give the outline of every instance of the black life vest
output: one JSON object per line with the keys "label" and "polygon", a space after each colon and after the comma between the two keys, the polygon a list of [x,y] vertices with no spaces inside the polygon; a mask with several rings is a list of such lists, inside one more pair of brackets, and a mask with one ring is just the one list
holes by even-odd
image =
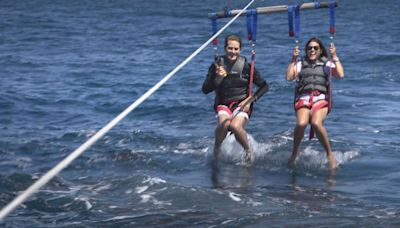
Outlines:
{"label": "black life vest", "polygon": [[231,101],[240,101],[244,99],[248,96],[250,78],[248,72],[247,74],[248,69],[246,68],[248,64],[244,56],[239,56],[233,65],[229,64],[229,63],[225,56],[222,56],[219,65],[223,65],[227,71],[228,76],[224,78],[218,89],[217,94],[220,99],[218,103],[220,102],[226,104]]}
{"label": "black life vest", "polygon": [[327,60],[324,56],[321,59],[316,61],[315,63],[311,63],[306,60],[302,60],[302,68],[299,74],[298,79],[298,83],[296,89],[297,94],[302,94],[300,93],[306,92],[317,91],[326,94],[328,94],[329,79],[329,75],[326,74],[324,70]]}

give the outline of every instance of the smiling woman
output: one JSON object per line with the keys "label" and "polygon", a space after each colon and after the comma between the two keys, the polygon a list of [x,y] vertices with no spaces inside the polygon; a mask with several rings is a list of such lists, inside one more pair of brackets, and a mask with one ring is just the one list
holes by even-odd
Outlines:
{"label": "smiling woman", "polygon": [[315,131],[319,140],[326,152],[330,169],[336,168],[336,162],[330,146],[328,134],[323,124],[330,110],[329,100],[330,78],[333,75],[339,78],[344,78],[344,72],[343,67],[337,56],[335,45],[332,43],[329,50],[333,60],[328,61],[328,56],[325,48],[322,42],[317,38],[311,38],[305,46],[306,56],[301,62],[296,61],[299,54],[299,47],[295,46],[292,59],[287,68],[286,79],[291,81],[298,77],[298,83],[296,89],[295,106],[297,121],[294,133],[293,148],[292,155],[288,163],[293,165],[299,153],[299,146],[304,134],[305,129],[309,122],[313,131]]}
{"label": "smiling woman", "polygon": [[[221,159],[216,165],[213,159],[214,131],[217,121],[212,110],[214,94],[204,95],[200,89],[214,56],[213,47],[209,45],[173,77],[107,134],[1,222],[0,227],[51,227],[55,224],[61,227],[143,227],[206,227],[214,226],[240,227],[246,224],[256,227],[269,227],[272,220],[278,227],[290,227],[299,224],[309,227],[400,227],[400,140],[400,92],[400,72],[398,68],[400,49],[398,42],[398,0],[382,0],[378,6],[374,1],[343,1],[338,9],[336,45],[338,56],[345,66],[346,80],[334,80],[334,107],[325,122],[334,156],[339,166],[335,175],[328,175],[326,154],[318,141],[302,141],[295,169],[288,169],[287,162],[291,154],[294,124],[292,83],[288,83],[283,75],[290,60],[293,49],[291,40],[286,37],[286,22],[284,13],[259,15],[256,68],[272,88],[254,106],[250,122],[245,126],[256,160],[250,168],[242,164],[242,147],[231,133],[221,144]],[[205,17],[211,9],[224,9],[226,1],[205,0],[199,1],[158,0],[148,1],[83,1],[79,0],[59,1],[6,1],[0,1],[1,28],[0,67],[0,209],[71,152],[173,69],[207,39],[210,23]],[[300,49],[302,57],[310,34],[319,34],[329,55],[329,38],[327,32],[326,9],[312,10],[302,13],[303,31]],[[240,17],[218,37],[237,32],[243,40],[240,56],[246,56],[250,64],[250,45],[246,42],[245,17]],[[254,7],[300,1],[256,1]],[[232,9],[242,7],[248,0],[232,1]],[[220,55],[224,55],[224,40],[220,40]]]}

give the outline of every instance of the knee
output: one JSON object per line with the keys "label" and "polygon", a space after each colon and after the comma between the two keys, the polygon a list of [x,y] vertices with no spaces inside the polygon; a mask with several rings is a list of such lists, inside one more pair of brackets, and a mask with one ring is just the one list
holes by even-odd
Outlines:
{"label": "knee", "polygon": [[228,121],[225,121],[221,123],[219,123],[218,128],[226,130],[228,130],[230,126],[230,121],[226,120]]}
{"label": "knee", "polygon": [[302,120],[298,120],[296,124],[296,127],[299,128],[306,128],[308,124],[308,121]]}
{"label": "knee", "polygon": [[243,128],[243,126],[239,124],[235,123],[231,123],[229,127],[231,131],[235,133],[240,132]]}
{"label": "knee", "polygon": [[319,129],[323,128],[323,125],[321,121],[312,120],[311,122],[311,126],[315,129]]}

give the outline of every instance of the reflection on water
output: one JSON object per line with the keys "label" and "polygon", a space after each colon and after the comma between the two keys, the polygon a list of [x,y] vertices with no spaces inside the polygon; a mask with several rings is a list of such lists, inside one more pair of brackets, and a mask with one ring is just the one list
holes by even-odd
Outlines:
{"label": "reflection on water", "polygon": [[250,189],[254,182],[254,178],[252,174],[252,167],[242,166],[236,165],[220,162],[213,161],[211,164],[211,180],[214,188],[225,189],[236,189],[234,191],[245,192]]}
{"label": "reflection on water", "polygon": [[[290,172],[290,183],[289,183],[293,188],[297,188],[299,185],[303,185],[297,181],[300,179],[301,175],[305,175],[308,176],[312,175],[308,173],[302,174],[301,171],[297,170],[295,167],[291,167]],[[333,190],[334,186],[335,188],[336,182],[335,176],[336,174],[336,170],[328,170],[328,172],[327,174],[321,173],[322,177],[318,177],[321,178],[326,179],[326,185],[329,190]],[[313,178],[317,178],[317,176],[311,176]],[[326,174],[326,178],[325,176]]]}

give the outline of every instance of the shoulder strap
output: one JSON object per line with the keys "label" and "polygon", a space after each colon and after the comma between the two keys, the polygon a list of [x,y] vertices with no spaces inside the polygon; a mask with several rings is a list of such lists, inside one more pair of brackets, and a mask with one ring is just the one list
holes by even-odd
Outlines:
{"label": "shoulder strap", "polygon": [[230,72],[235,74],[236,73],[240,74],[241,77],[245,64],[245,58],[241,56],[240,55],[232,67]]}
{"label": "shoulder strap", "polygon": [[307,61],[306,61],[304,57],[302,58],[301,59],[301,69],[303,69],[303,68],[308,66],[309,65]]}
{"label": "shoulder strap", "polygon": [[[252,96],[253,94],[252,89],[253,85],[253,81],[255,68],[255,52],[253,48],[251,59],[250,75],[249,84],[249,96]],[[254,46],[253,47],[254,49]]]}

